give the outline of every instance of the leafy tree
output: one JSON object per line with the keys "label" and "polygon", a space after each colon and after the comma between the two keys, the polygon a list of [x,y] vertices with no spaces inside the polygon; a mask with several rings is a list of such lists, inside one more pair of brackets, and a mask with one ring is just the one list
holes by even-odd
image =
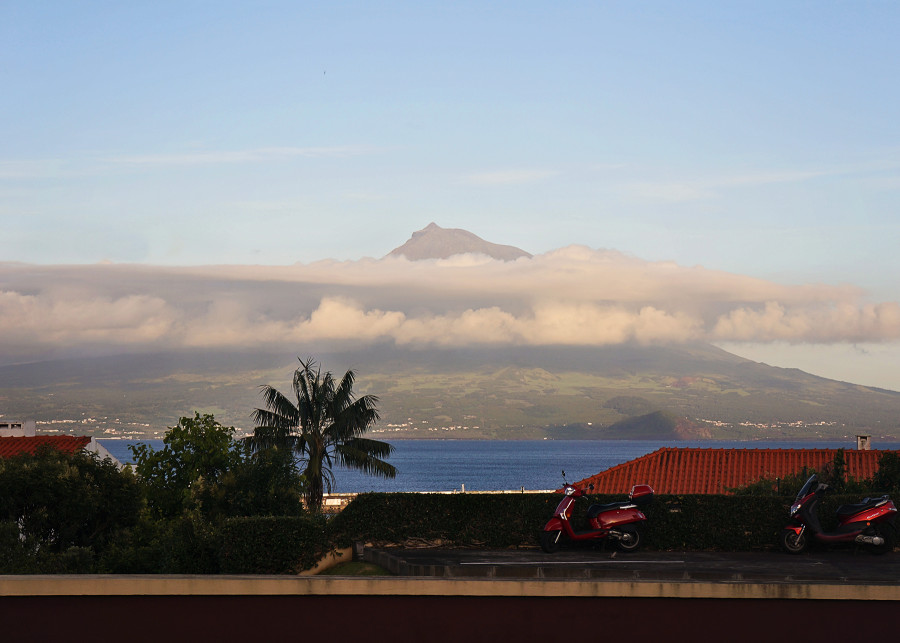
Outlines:
{"label": "leafy tree", "polygon": [[774,478],[764,477],[736,488],[728,488],[729,493],[741,496],[780,496],[795,497],[813,471],[808,469],[804,466],[800,471],[788,474],[781,478]]}
{"label": "leafy tree", "polygon": [[292,452],[287,449],[274,447],[254,452],[246,441],[239,444],[241,458],[232,468],[219,477],[213,485],[202,479],[192,488],[192,497],[208,516],[230,517],[245,516],[297,516],[304,512],[301,498],[303,482]]}
{"label": "leafy tree", "polygon": [[110,459],[101,460],[96,454],[84,452],[66,454],[46,446],[33,455],[24,454],[0,460],[0,540],[7,556],[17,551],[36,564],[38,569],[47,569],[45,563],[53,557],[75,557],[86,560],[109,545],[119,533],[137,522],[141,507],[141,491],[130,471],[120,471]]}
{"label": "leafy tree", "polygon": [[213,485],[227,471],[231,470],[240,460],[240,453],[235,449],[234,428],[222,426],[211,414],[201,415],[195,412],[194,418],[182,417],[175,427],[170,427],[164,438],[164,447],[158,451],[146,444],[133,445],[129,447],[134,458],[136,471],[146,490],[148,503],[155,512],[164,517],[172,517],[197,506],[191,495],[193,486],[200,481]]}
{"label": "leafy tree", "polygon": [[368,394],[355,399],[353,392],[355,373],[349,369],[338,383],[330,372],[322,373],[320,366],[311,359],[302,360],[293,375],[292,388],[296,403],[271,386],[262,386],[266,409],[256,409],[253,415],[256,427],[249,443],[256,453],[274,447],[289,449],[300,457],[304,481],[304,500],[308,509],[319,511],[326,488],[330,492],[334,484],[333,466],[337,464],[375,475],[392,478],[396,475],[396,468],[382,460],[394,451],[390,444],[362,437],[378,419],[377,397]]}
{"label": "leafy tree", "polygon": [[145,488],[149,506],[157,515],[170,518],[195,510],[210,520],[231,516],[272,515],[297,515],[303,510],[300,499],[301,479],[290,450],[269,449],[256,453],[245,444],[234,439],[234,428],[221,425],[211,414],[201,415],[195,412],[194,418],[183,417],[166,433],[163,449],[156,451],[146,444],[130,446],[136,465],[136,471]]}
{"label": "leafy tree", "polygon": [[878,469],[874,475],[872,481],[872,487],[883,492],[895,492],[900,490],[900,457],[896,452],[888,451],[884,451],[879,455],[878,464]]}
{"label": "leafy tree", "polygon": [[835,453],[832,461],[823,467],[821,478],[837,492],[843,491],[848,481],[846,472],[845,450],[839,447]]}

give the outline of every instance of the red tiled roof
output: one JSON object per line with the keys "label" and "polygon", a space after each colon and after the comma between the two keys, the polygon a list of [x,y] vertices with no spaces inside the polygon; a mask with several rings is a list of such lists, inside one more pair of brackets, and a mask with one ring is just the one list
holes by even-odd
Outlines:
{"label": "red tiled roof", "polygon": [[0,437],[0,457],[10,457],[24,453],[33,454],[42,446],[47,445],[65,453],[77,453],[86,447],[91,442],[91,438],[87,436],[71,436],[56,435],[50,436],[8,437]]}
{"label": "red tiled roof", "polygon": [[[593,482],[595,494],[628,494],[633,484],[649,484],[657,494],[717,494],[765,478],[779,478],[801,471],[803,467],[819,470],[834,459],[837,449],[715,449],[666,447],[631,461],[619,465],[575,483],[577,487],[586,488]],[[870,478],[878,469],[879,450],[844,450],[847,474],[858,479]]]}

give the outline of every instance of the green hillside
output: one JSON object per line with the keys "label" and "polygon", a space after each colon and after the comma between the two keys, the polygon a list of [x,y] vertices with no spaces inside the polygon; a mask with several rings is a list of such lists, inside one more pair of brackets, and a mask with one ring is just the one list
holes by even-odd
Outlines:
{"label": "green hillside", "polygon": [[[900,438],[900,393],[819,378],[794,369],[776,368],[748,361],[708,345],[671,348],[645,347],[452,350],[403,350],[387,347],[349,353],[313,354],[333,373],[356,370],[358,392],[378,395],[382,419],[375,430],[388,438],[538,438],[542,437],[740,439],[842,438],[865,432],[877,439]],[[0,367],[0,412],[7,418],[35,417],[41,429],[109,436],[160,435],[180,417],[196,411],[215,414],[222,423],[250,431],[252,410],[263,403],[258,388],[268,383],[287,393],[297,356],[250,354],[124,356]]]}

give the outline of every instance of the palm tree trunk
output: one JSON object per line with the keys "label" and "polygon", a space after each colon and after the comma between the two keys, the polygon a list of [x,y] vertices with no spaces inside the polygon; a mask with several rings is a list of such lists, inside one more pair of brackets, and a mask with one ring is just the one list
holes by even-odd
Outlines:
{"label": "palm tree trunk", "polygon": [[306,487],[304,493],[304,501],[308,511],[315,513],[321,512],[322,507],[324,493],[323,488],[323,480],[321,475],[306,476]]}

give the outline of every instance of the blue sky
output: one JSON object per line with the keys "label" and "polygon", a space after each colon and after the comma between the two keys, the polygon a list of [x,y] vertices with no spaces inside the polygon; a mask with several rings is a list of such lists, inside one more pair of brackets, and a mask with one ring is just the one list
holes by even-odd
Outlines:
{"label": "blue sky", "polygon": [[[793,285],[847,284],[860,288],[859,305],[900,301],[900,129],[897,125],[900,4],[893,2],[602,2],[554,3],[50,2],[0,2],[0,260],[52,265],[110,262],[178,266],[221,264],[283,265],[383,256],[431,221],[540,254],[573,244],[613,249],[650,262],[668,261]],[[856,338],[841,342],[756,346],[769,361],[802,366],[825,360],[818,373],[859,362],[860,378],[872,373],[874,354],[883,355],[878,382],[900,389],[900,377],[891,371],[900,350],[882,337],[871,345]]]}

